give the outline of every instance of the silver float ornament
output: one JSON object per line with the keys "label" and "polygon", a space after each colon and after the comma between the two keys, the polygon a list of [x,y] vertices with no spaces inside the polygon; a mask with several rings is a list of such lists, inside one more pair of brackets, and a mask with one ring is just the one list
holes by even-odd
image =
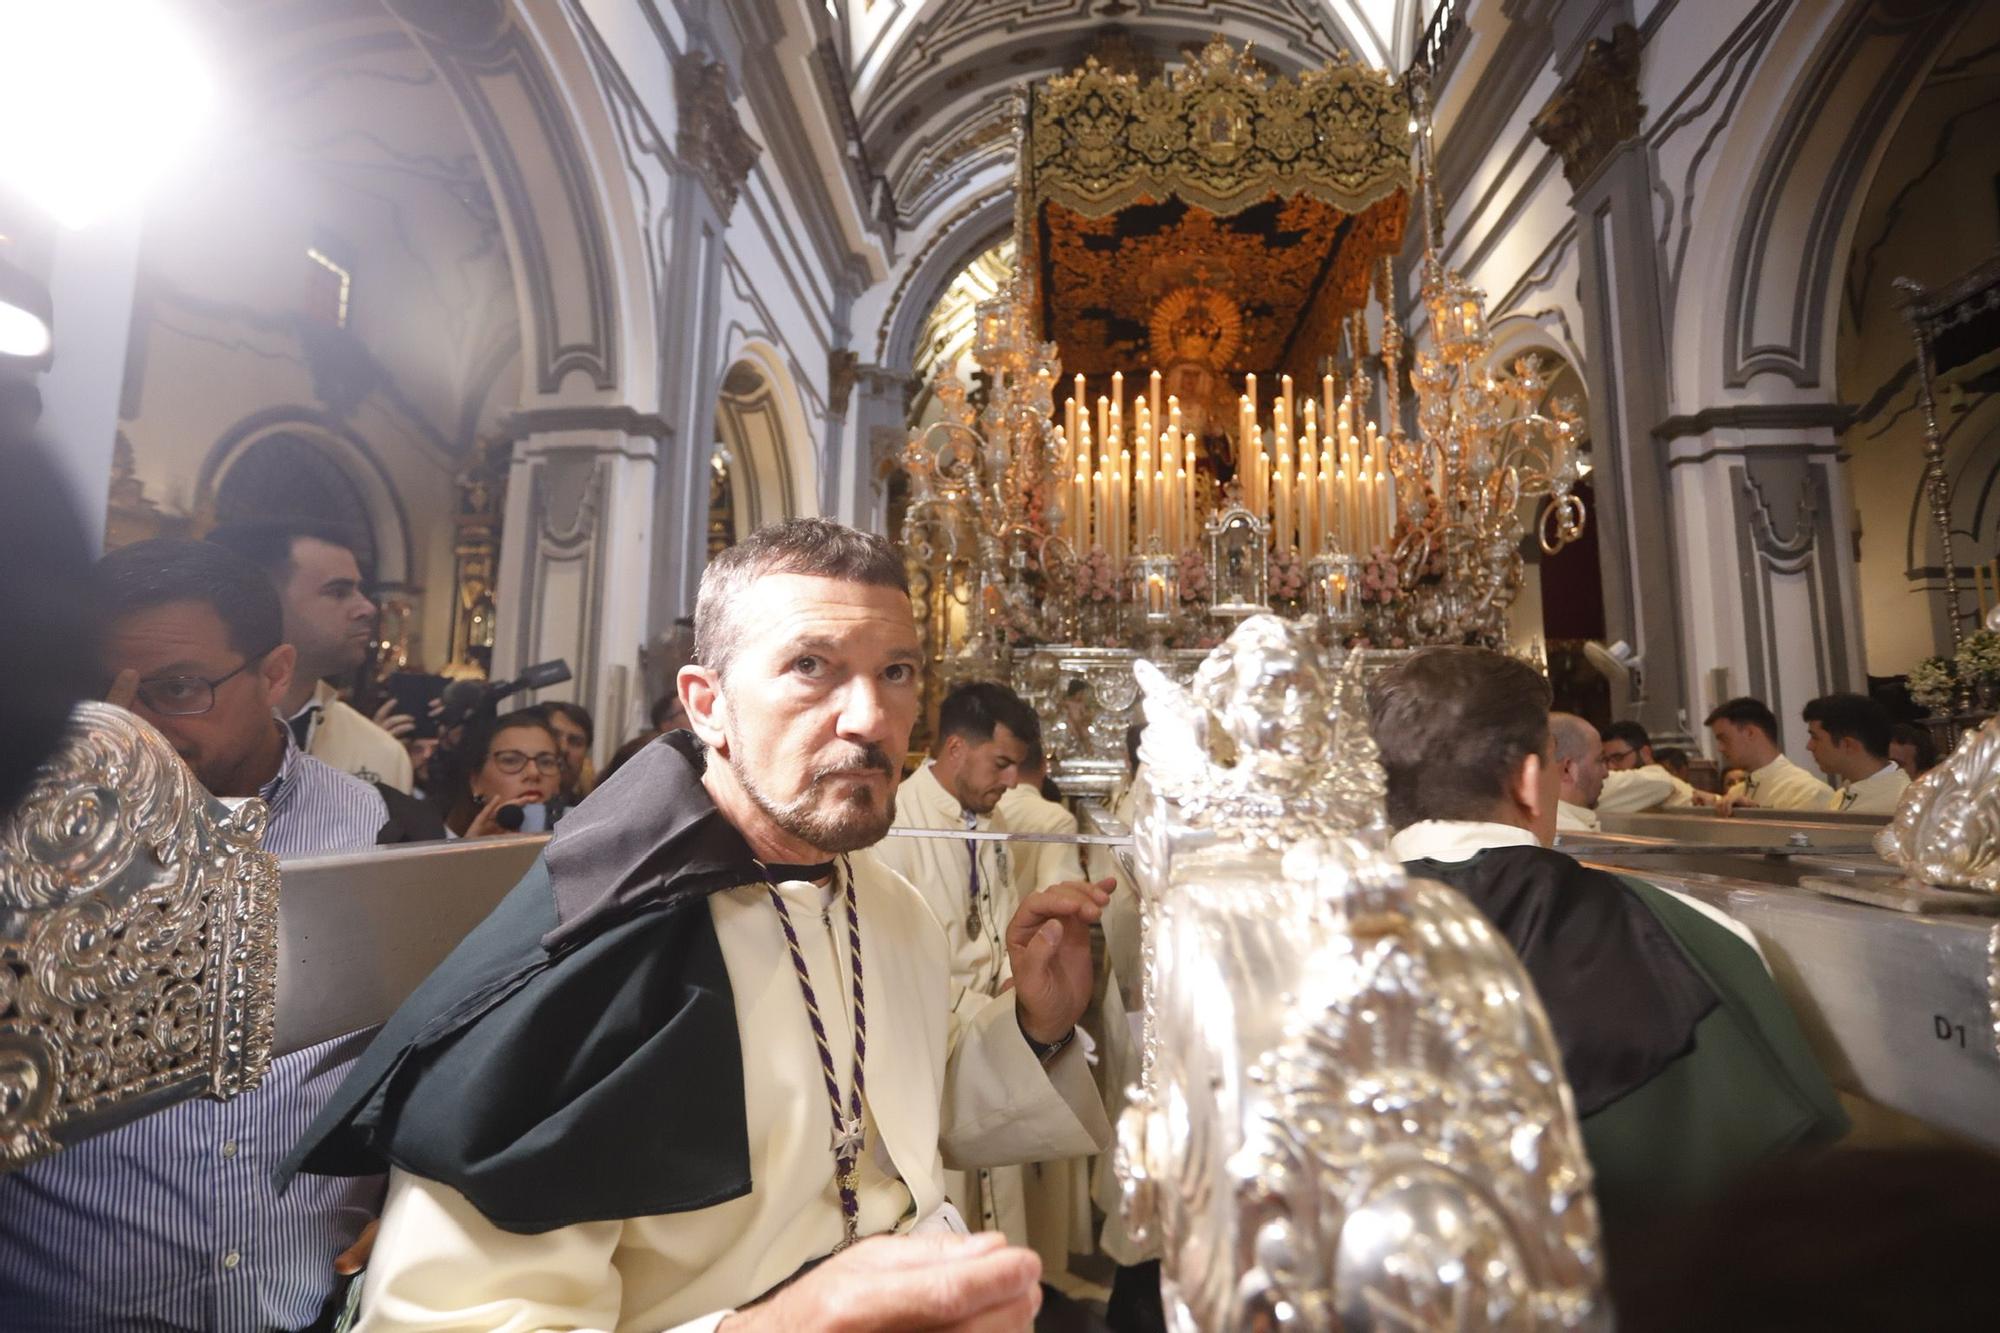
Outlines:
{"label": "silver float ornament", "polygon": [[1254,615],[1212,653],[1186,690],[1142,660],[1136,666],[1147,712],[1136,853],[1143,905],[1146,993],[1143,1077],[1120,1121],[1117,1167],[1128,1229],[1159,1247],[1169,1326],[1182,1333],[1260,1329],[1353,1330],[1606,1328],[1596,1210],[1573,1102],[1541,1004],[1508,945],[1462,895],[1436,882],[1409,879],[1387,855],[1381,768],[1367,728],[1359,656],[1326,656],[1314,624]]}

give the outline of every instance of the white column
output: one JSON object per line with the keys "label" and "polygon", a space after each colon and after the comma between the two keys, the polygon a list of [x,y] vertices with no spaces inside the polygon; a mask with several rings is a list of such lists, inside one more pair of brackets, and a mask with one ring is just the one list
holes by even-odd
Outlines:
{"label": "white column", "polygon": [[130,331],[143,223],[142,211],[135,206],[80,230],[64,232],[56,239],[49,283],[54,320],[53,357],[39,385],[42,402],[39,431],[49,443],[51,455],[68,476],[92,551],[101,548]]}
{"label": "white column", "polygon": [[624,408],[551,408],[516,415],[512,426],[523,433],[514,445],[498,572],[500,636],[494,650],[493,678],[506,680],[528,665],[559,658],[568,662],[574,678],[535,697],[579,701],[598,721],[598,759],[603,760],[631,728],[633,712],[646,704],[638,674],[638,648],[646,640],[654,557],[654,495],[665,422]]}
{"label": "white column", "polygon": [[1723,693],[1761,698],[1780,719],[1784,749],[1803,764],[1807,730],[1799,713],[1807,701],[1822,694],[1865,688],[1849,501],[1838,462],[1838,445],[1831,425],[1782,425],[1827,417],[1824,405],[1749,405],[1676,419],[1688,431],[1672,441],[1670,461],[1674,511],[1683,523],[1674,550],[1686,611],[1687,656],[1693,683],[1688,709],[1695,727],[1716,703],[1716,669],[1727,669]]}

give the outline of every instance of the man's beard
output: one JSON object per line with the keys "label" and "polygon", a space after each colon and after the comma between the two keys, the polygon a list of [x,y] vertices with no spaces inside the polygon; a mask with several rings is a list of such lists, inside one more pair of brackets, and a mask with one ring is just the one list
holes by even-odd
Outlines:
{"label": "man's beard", "polygon": [[750,800],[785,833],[827,853],[840,854],[872,846],[885,836],[894,819],[894,799],[885,798],[879,811],[872,805],[872,787],[858,787],[853,795],[835,799],[830,805],[822,804],[822,784],[861,769],[874,769],[894,779],[895,772],[887,754],[878,744],[857,747],[840,762],[822,764],[813,770],[800,794],[791,802],[780,802],[764,791],[750,767],[734,758],[735,745],[728,761]]}

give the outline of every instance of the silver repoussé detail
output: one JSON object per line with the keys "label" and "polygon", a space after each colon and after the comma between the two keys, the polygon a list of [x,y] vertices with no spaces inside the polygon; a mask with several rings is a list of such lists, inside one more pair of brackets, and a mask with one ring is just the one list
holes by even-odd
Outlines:
{"label": "silver repouss\u00e9 detail", "polygon": [[1922,776],[1906,791],[1891,822],[1874,839],[1875,848],[1884,860],[1901,867],[1911,879],[1936,887],[2000,893],[2000,716],[1967,733],[1951,756]]}
{"label": "silver repouss\u00e9 detail", "polygon": [[205,793],[165,739],[133,715],[107,704],[85,703],[76,708],[63,741],[10,818],[0,822],[0,1171],[57,1151],[56,1129],[72,1140],[140,1105],[150,1109],[203,1092],[227,1098],[255,1085],[267,1068],[275,1008],[278,878],[275,858],[258,849],[267,815],[262,801],[249,800],[232,810]]}
{"label": "silver repouss\u00e9 detail", "polygon": [[1331,667],[1307,626],[1258,615],[1210,655],[1187,690],[1140,663],[1147,719],[1135,857],[1143,902],[1146,987],[1144,1073],[1119,1124],[1117,1166],[1128,1229],[1159,1248],[1169,1325],[1179,1333],[1260,1329],[1339,1330],[1600,1328],[1608,1324],[1595,1205],[1574,1106],[1544,1013],[1516,957],[1480,914],[1454,889],[1405,876],[1383,850],[1382,782],[1353,660]]}

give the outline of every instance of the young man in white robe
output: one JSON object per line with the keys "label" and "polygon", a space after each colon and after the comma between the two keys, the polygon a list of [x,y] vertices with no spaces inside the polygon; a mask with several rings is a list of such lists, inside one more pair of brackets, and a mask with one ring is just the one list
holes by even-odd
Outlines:
{"label": "young man in white robe", "polygon": [[[1047,886],[1021,880],[1020,847],[983,839],[890,837],[876,851],[883,862],[916,885],[944,927],[950,950],[953,1024],[966,1023],[1014,983],[1002,933],[1016,902]],[[1015,832],[998,812],[1030,752],[1040,744],[1039,719],[1014,691],[993,681],[958,684],[940,704],[936,749],[931,761],[905,781],[897,793],[895,827],[971,833]],[[975,1227],[1000,1231],[1016,1244],[1033,1245],[1052,1275],[1066,1264],[1071,1239],[1066,1198],[1039,1197],[1046,1215],[1031,1235],[1029,1211],[1030,1176],[1039,1166],[1068,1175],[1067,1163],[1055,1161],[949,1173],[945,1192]],[[1033,876],[1043,863],[1037,854],[1025,860]],[[1080,870],[1073,859],[1061,868]]]}
{"label": "young man in white robe", "polygon": [[1894,724],[1881,704],[1861,694],[1845,693],[1819,697],[1805,704],[1802,718],[1808,723],[1808,751],[1822,772],[1840,783],[1834,809],[1846,813],[1885,816],[1894,814],[1912,780],[1888,754]]}
{"label": "young man in white robe", "polygon": [[1755,698],[1739,697],[1719,705],[1705,718],[1723,766],[1745,768],[1747,775],[1740,790],[1733,790],[1718,803],[1723,815],[1743,807],[1804,811],[1829,811],[1838,804],[1833,789],[1787,758],[1778,747],[1778,722],[1768,706]]}
{"label": "young man in white robe", "polygon": [[918,699],[919,652],[899,554],[883,540],[817,519],[766,528],[710,562],[697,608],[697,661],[677,681],[693,734],[675,732],[646,748],[562,824],[542,861],[397,1013],[287,1166],[338,1174],[393,1163],[389,1195],[361,1299],[362,1329],[590,1330],[1025,1327],[1040,1303],[1038,1261],[998,1238],[932,1235],[953,1229],[944,1172],[1101,1150],[1110,1134],[1074,1029],[1093,988],[1088,935],[1106,896],[1083,884],[1055,885],[1028,898],[1000,928],[1013,988],[951,1021],[945,937],[923,897],[866,851],[886,832]]}

